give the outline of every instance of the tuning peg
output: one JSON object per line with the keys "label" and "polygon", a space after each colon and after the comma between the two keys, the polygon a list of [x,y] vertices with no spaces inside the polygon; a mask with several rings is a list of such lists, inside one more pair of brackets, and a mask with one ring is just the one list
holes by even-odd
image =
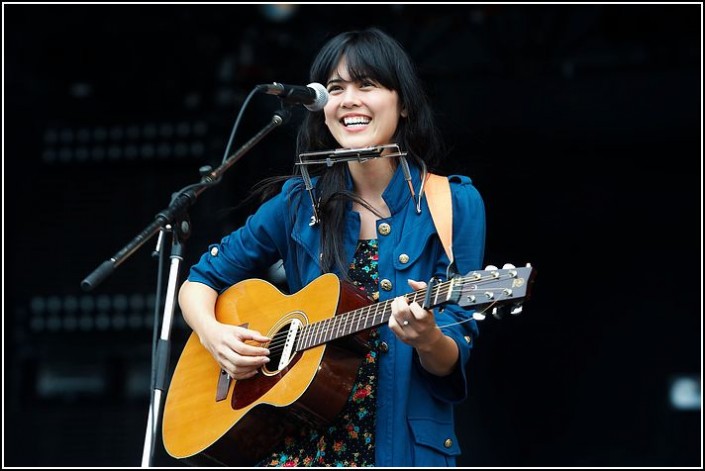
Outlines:
{"label": "tuning peg", "polygon": [[505,263],[503,266],[503,269],[515,269],[516,267],[514,265],[509,263]]}
{"label": "tuning peg", "polygon": [[520,314],[523,310],[523,305],[521,304],[517,304],[513,305],[510,311],[510,314],[515,315],[516,315]]}
{"label": "tuning peg", "polygon": [[484,313],[478,312],[477,311],[473,313],[473,319],[477,321],[483,321],[486,317]]}
{"label": "tuning peg", "polygon": [[504,315],[504,309],[501,309],[497,307],[493,307],[491,313],[493,316],[493,317],[499,320],[503,319]]}
{"label": "tuning peg", "polygon": [[487,265],[485,268],[486,271],[497,270],[498,268],[496,266],[492,265]]}

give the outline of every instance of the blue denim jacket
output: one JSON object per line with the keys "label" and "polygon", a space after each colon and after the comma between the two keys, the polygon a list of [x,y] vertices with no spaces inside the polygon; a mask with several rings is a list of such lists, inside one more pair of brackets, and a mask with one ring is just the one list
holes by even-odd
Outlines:
{"label": "blue denim jacket", "polygon": [[[461,364],[450,376],[436,377],[422,368],[414,349],[400,341],[386,325],[380,328],[381,339],[389,348],[379,356],[379,370],[375,445],[377,466],[453,466],[460,449],[454,429],[453,405],[465,399],[467,392],[466,368],[477,329],[476,321],[470,320],[458,325],[444,326],[471,318],[471,312],[450,304],[441,312],[435,310],[437,325],[458,344]],[[213,245],[191,269],[188,280],[206,284],[220,293],[236,282],[255,276],[279,259],[283,260],[290,292],[297,292],[320,275],[320,228],[309,224],[312,214],[310,200],[300,179],[292,179],[286,183],[278,195],[264,203],[240,228]],[[380,289],[380,302],[411,292],[407,279],[427,281],[434,275],[445,279],[448,260],[437,234],[424,197],[422,211],[418,215],[402,171],[398,168],[382,196],[391,211],[391,217],[378,220],[379,279],[391,281],[391,290]],[[453,207],[453,251],[459,274],[482,268],[485,238],[485,217],[483,201],[468,177],[450,176]],[[353,257],[360,230],[359,213],[348,211],[344,242],[348,259]],[[417,168],[412,167],[412,181],[417,193],[421,176]],[[388,224],[391,230],[379,231],[381,224]]]}

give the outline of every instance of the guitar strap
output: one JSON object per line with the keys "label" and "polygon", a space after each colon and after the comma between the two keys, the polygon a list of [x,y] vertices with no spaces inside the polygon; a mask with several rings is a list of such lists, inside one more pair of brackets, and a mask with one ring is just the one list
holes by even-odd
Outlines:
{"label": "guitar strap", "polygon": [[447,255],[450,261],[449,267],[453,266],[454,259],[452,249],[452,226],[453,228],[452,203],[450,185],[447,177],[429,173],[424,187],[424,191],[433,221],[442,244]]}

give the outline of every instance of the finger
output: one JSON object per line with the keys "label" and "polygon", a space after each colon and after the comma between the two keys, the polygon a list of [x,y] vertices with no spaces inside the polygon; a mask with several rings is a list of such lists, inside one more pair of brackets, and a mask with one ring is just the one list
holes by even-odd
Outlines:
{"label": "finger", "polygon": [[258,374],[259,369],[236,369],[228,373],[231,378],[237,380],[247,379],[252,377]]}
{"label": "finger", "polygon": [[403,295],[394,299],[392,303],[392,316],[399,327],[405,327],[405,321],[408,326],[408,321],[410,317],[414,317],[409,313],[409,306],[408,301]]}
{"label": "finger", "polygon": [[246,369],[259,367],[269,362],[271,360],[265,356],[239,356],[233,363],[235,366],[235,368],[246,368]]}
{"label": "finger", "polygon": [[417,290],[423,289],[427,287],[427,283],[423,281],[418,281],[410,279],[407,280],[407,281],[409,285],[412,289]]}
{"label": "finger", "polygon": [[263,356],[265,357],[270,355],[270,350],[264,347],[255,346],[247,343],[240,343],[233,348],[239,355],[250,356]]}
{"label": "finger", "polygon": [[403,319],[401,316],[400,312],[402,309],[399,305],[406,302],[401,298],[396,298],[392,301],[391,306],[392,314],[389,319],[388,324],[393,331],[397,333],[401,333],[402,329],[402,325]]}
{"label": "finger", "polygon": [[267,342],[271,341],[271,339],[254,330],[244,329],[241,328],[239,332],[242,340],[253,340],[259,342]]}
{"label": "finger", "polygon": [[410,317],[414,320],[421,322],[423,322],[432,317],[432,312],[426,310],[420,305],[416,302],[409,304]]}
{"label": "finger", "polygon": [[272,340],[256,331],[235,326],[234,337],[235,342],[228,342],[233,350],[242,355],[260,355],[265,356],[270,354],[269,350],[265,347],[258,344],[268,343]]}

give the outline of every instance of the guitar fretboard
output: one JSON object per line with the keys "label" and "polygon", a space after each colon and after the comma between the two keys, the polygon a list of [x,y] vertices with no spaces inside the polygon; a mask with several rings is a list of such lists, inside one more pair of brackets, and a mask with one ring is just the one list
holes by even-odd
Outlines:
{"label": "guitar fretboard", "polygon": [[[391,315],[391,306],[393,299],[382,302],[376,303],[349,312],[338,314],[332,318],[323,320],[306,326],[301,332],[296,344],[296,351],[305,350],[328,342],[349,335],[386,323]],[[452,282],[443,282],[432,287],[431,304],[430,308],[446,301],[449,295],[449,286]],[[406,295],[410,303],[415,302],[422,304],[428,290],[425,288]]]}

